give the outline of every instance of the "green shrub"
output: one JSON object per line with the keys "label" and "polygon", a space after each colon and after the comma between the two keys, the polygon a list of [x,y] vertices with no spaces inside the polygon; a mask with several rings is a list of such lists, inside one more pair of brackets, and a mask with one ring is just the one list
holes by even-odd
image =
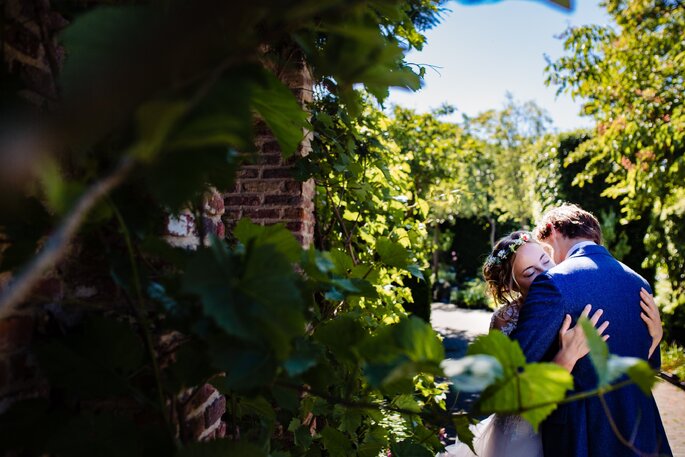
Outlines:
{"label": "green shrub", "polygon": [[671,343],[669,344],[663,344],[661,348],[662,364],[662,371],[676,375],[681,381],[685,381],[685,348],[684,348],[676,343]]}
{"label": "green shrub", "polygon": [[464,283],[464,288],[456,292],[453,302],[455,302],[458,306],[471,309],[482,309],[491,310],[495,308],[494,303],[487,290],[487,286],[485,281],[479,278],[475,278]]}

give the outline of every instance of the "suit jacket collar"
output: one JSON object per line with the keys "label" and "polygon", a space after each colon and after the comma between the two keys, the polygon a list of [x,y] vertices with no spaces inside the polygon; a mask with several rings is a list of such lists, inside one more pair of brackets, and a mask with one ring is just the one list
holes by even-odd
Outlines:
{"label": "suit jacket collar", "polygon": [[566,260],[573,258],[584,256],[603,255],[611,256],[607,249],[603,246],[595,244],[583,246],[571,254]]}

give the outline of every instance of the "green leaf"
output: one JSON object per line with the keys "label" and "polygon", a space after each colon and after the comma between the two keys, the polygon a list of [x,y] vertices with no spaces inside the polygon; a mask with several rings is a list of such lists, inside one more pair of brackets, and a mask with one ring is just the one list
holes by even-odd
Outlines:
{"label": "green leaf", "polygon": [[222,391],[227,392],[231,390],[236,390],[242,392],[248,392],[271,383],[276,375],[278,363],[274,355],[269,349],[246,344],[224,336],[217,335],[208,337],[210,348],[210,355],[214,366],[218,369],[225,372],[226,376],[218,378],[212,382],[220,386]]}
{"label": "green leaf", "polygon": [[494,413],[511,414],[519,414],[530,423],[536,431],[543,420],[556,409],[558,402],[564,399],[567,391],[573,389],[573,379],[569,372],[558,365],[550,363],[534,363],[526,365],[522,373],[516,373],[491,386],[482,395],[477,403],[478,410],[486,414]]}
{"label": "green leaf", "polygon": [[511,376],[518,372],[519,368],[524,366],[526,362],[525,356],[517,342],[511,340],[501,332],[493,330],[488,334],[477,337],[467,350],[467,355],[473,355],[482,354],[491,356],[495,358],[500,362],[503,372],[503,377],[506,378]]}
{"label": "green leaf", "polygon": [[299,104],[290,90],[270,73],[264,72],[263,78],[252,86],[252,103],[255,109],[261,116],[274,134],[281,148],[284,157],[290,157],[295,153],[304,135],[304,130],[307,125],[307,114]]}
{"label": "green leaf", "polygon": [[185,102],[175,101],[154,100],[142,105],[136,112],[136,119],[138,127],[139,138],[130,151],[131,155],[145,162],[155,159],[161,150],[168,136],[181,116],[186,113],[187,105]]}
{"label": "green leaf", "polygon": [[[86,322],[81,332],[74,332],[61,339],[55,339],[35,344],[34,349],[41,368],[52,384],[88,398],[118,395],[131,395],[140,402],[145,402],[144,398],[130,383],[128,375],[140,367],[143,360],[144,349],[141,340],[128,325],[104,318],[93,318]],[[118,344],[111,344],[114,340]]]}
{"label": "green leaf", "polygon": [[608,379],[610,383],[620,378],[621,376],[626,375],[647,395],[651,395],[651,390],[657,379],[655,372],[645,360],[631,357],[622,357],[611,355],[608,360],[607,366],[608,372]]}
{"label": "green leaf", "polygon": [[313,338],[326,346],[338,357],[344,360],[353,361],[357,359],[358,355],[356,347],[362,340],[366,336],[366,332],[359,322],[351,316],[342,315],[321,324],[316,328]]}
{"label": "green leaf", "polygon": [[392,241],[386,237],[379,237],[376,241],[376,250],[385,264],[400,268],[406,268],[409,264],[409,253],[406,248],[401,245],[400,243]]}
{"label": "green leaf", "polygon": [[237,405],[237,416],[241,418],[245,416],[255,416],[267,421],[272,422],[276,420],[276,413],[273,407],[265,398],[258,396],[259,397],[250,398],[244,397],[240,399]]}
{"label": "green leaf", "polygon": [[43,162],[39,171],[39,176],[48,206],[57,214],[62,215],[68,211],[84,191],[85,187],[83,183],[68,180],[63,174],[54,160],[48,159]]}
{"label": "green leaf", "polygon": [[104,412],[94,414],[88,411],[77,415],[62,417],[63,422],[56,422],[56,429],[46,445],[49,450],[56,455],[68,457],[85,457],[94,455],[104,455],[116,457],[142,457],[156,452],[170,454],[173,448],[172,444],[161,426],[151,425],[146,426],[137,424],[129,416]]}
{"label": "green leaf", "polygon": [[198,442],[189,444],[182,448],[176,455],[176,457],[224,457],[228,456],[243,457],[267,457],[267,453],[255,445],[245,441],[236,441],[225,438],[202,442]]}
{"label": "green leaf", "polygon": [[403,391],[407,383],[411,384],[413,377],[420,373],[441,374],[439,365],[444,358],[444,349],[437,335],[430,325],[415,316],[403,319],[397,324],[381,327],[376,334],[367,337],[360,347],[361,353],[367,362],[364,370],[367,380],[374,386],[392,386]]}
{"label": "green leaf", "polygon": [[471,427],[471,421],[468,416],[464,415],[458,416],[453,416],[452,422],[455,428],[458,440],[462,443],[466,444],[473,453],[476,454],[475,447],[474,449],[473,443],[475,436]]}
{"label": "green leaf", "polygon": [[581,326],[586,336],[589,349],[589,356],[592,362],[598,377],[598,387],[605,387],[609,385],[611,381],[608,364],[609,354],[608,346],[599,334],[593,324],[585,317],[581,316],[578,322]]}
{"label": "green leaf", "polygon": [[415,277],[419,279],[424,280],[424,276],[421,270],[419,265],[415,264],[412,264],[407,266],[406,270],[410,273]]}
{"label": "green leaf", "polygon": [[303,334],[305,326],[302,296],[290,261],[283,253],[284,248],[272,244],[274,231],[268,230],[252,239],[243,256],[232,255],[224,242],[211,237],[211,247],[199,249],[187,266],[183,281],[183,290],[197,295],[201,298],[205,314],[210,317],[229,335],[259,344],[266,343],[280,360],[285,358],[289,352],[292,338]]}
{"label": "green leaf", "polygon": [[413,395],[407,394],[403,394],[405,395],[400,395],[393,399],[392,403],[395,407],[417,413],[421,411],[421,407]]}
{"label": "green leaf", "polygon": [[306,448],[310,446],[313,440],[313,438],[308,428],[302,425],[300,420],[297,418],[293,418],[290,423],[288,427],[288,431],[293,432],[295,445],[300,446]]}
{"label": "green leaf", "polygon": [[300,375],[316,365],[319,359],[323,357],[323,348],[310,341],[303,339],[297,339],[294,350],[290,357],[284,362],[284,367],[288,373],[288,375],[292,377]]}
{"label": "green leaf", "polygon": [[434,454],[430,450],[423,446],[417,443],[415,443],[409,440],[404,440],[404,441],[391,445],[391,450],[393,457],[434,457]]}
{"label": "green leaf", "polygon": [[353,450],[352,443],[346,435],[339,431],[327,425],[321,432],[322,439],[324,447],[328,452],[331,457],[347,457],[353,454]]}
{"label": "green leaf", "polygon": [[187,153],[199,148],[203,149],[219,147],[225,149],[230,147],[243,150],[247,150],[250,146],[252,123],[252,116],[250,106],[250,85],[255,73],[264,70],[250,66],[241,66],[224,73],[219,81],[214,84],[209,92],[178,127],[169,140],[169,148],[173,150],[183,150]]}
{"label": "green leaf", "polygon": [[79,16],[67,26],[60,35],[60,40],[67,50],[67,57],[63,68],[60,72],[60,85],[63,89],[66,96],[70,98],[86,84],[92,83],[91,78],[101,76],[102,68],[113,68],[111,60],[113,56],[123,56],[133,43],[141,38],[141,34],[148,30],[154,18],[154,11],[146,5],[122,5],[118,6],[100,5]]}
{"label": "green leaf", "polygon": [[243,218],[238,223],[233,231],[233,235],[242,243],[247,246],[251,242],[254,248],[266,245],[270,245],[276,249],[290,261],[295,262],[300,259],[302,250],[301,246],[290,230],[287,230],[283,224],[263,225],[252,223],[249,219]]}
{"label": "green leaf", "polygon": [[446,359],[441,365],[446,375],[457,390],[465,392],[480,392],[492,384],[498,379],[502,379],[504,371],[501,364],[495,357],[483,354],[479,354],[456,359]]}

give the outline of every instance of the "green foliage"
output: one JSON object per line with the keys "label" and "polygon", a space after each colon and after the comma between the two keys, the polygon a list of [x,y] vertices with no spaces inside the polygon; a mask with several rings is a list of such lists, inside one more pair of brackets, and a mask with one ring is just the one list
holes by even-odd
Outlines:
{"label": "green foliage", "polygon": [[[443,345],[429,323],[406,313],[403,304],[413,299],[406,280],[421,281],[433,246],[427,239],[426,225],[456,215],[484,211],[490,219],[523,221],[530,213],[518,196],[527,165],[524,159],[532,133],[541,131],[544,119],[533,105],[509,106],[501,113],[489,113],[460,127],[398,109],[393,120],[374,107],[368,94],[382,101],[390,85],[417,88],[421,79],[403,60],[405,51],[423,46],[422,28],[436,24],[441,2],[422,0],[354,2],[267,0],[253,3],[154,2],[131,6],[95,6],[76,16],[62,37],[68,56],[61,78],[65,107],[80,115],[65,121],[65,166],[47,167],[38,183],[31,183],[32,198],[17,213],[0,211],[9,249],[2,253],[2,271],[13,269],[31,259],[41,238],[79,194],[122,159],[133,162],[133,172],[81,228],[82,251],[97,253],[92,273],[108,273],[116,290],[104,304],[63,303],[74,319],[51,318],[35,347],[36,359],[51,388],[44,399],[19,401],[0,417],[0,450],[28,455],[197,456],[232,455],[376,455],[390,448],[394,455],[434,455],[440,448],[436,429],[452,422],[467,442],[470,414],[454,416],[444,410]],[[163,216],[186,209],[199,215],[207,186],[228,189],[250,146],[255,115],[275,134],[286,158],[292,154],[309,127],[313,151],[297,163],[298,176],[316,179],[317,245],[304,250],[283,226],[261,227],[243,220],[234,228],[233,243],[202,233],[200,246],[194,252],[168,246],[161,235]],[[571,376],[553,364],[526,364],[518,345],[496,332],[478,340],[454,376],[456,385],[483,392],[476,411],[520,414],[536,426],[562,400]],[[230,438],[204,443],[182,443],[175,425],[184,423],[184,392],[209,382],[226,397],[226,420]],[[311,66],[318,88],[310,122],[292,93],[277,77],[303,56]],[[608,379],[623,371],[644,386],[645,372],[624,360],[607,360]],[[439,157],[466,164],[452,173],[438,162]],[[406,124],[418,126],[424,134],[402,136]],[[420,138],[426,133],[436,139],[434,150]]]}
{"label": "green foliage", "polygon": [[682,125],[685,119],[682,103],[685,46],[681,31],[685,23],[685,11],[679,5],[660,1],[651,3],[634,0],[612,0],[604,3],[616,26],[587,26],[571,28],[563,34],[566,55],[548,65],[548,82],[584,101],[583,112],[597,122],[597,133],[567,158],[568,162],[585,161],[586,165],[574,179],[581,187],[604,175],[607,186],[602,195],[621,201],[622,222],[643,220],[648,226],[644,239],[647,250],[645,264],[653,268],[663,266],[672,285],[672,303],[683,302],[679,297],[685,293],[683,215],[685,130]]}
{"label": "green foliage", "polygon": [[[315,178],[317,189],[315,204],[317,213],[316,244],[321,250],[330,250],[341,271],[347,271],[352,279],[365,279],[374,285],[377,295],[371,300],[362,296],[345,301],[342,309],[363,309],[374,322],[394,322],[406,313],[400,303],[413,301],[412,292],[408,286],[417,280],[424,281],[423,273],[429,254],[426,238],[425,222],[427,206],[423,200],[409,201],[414,190],[410,175],[410,169],[399,154],[395,145],[384,132],[389,120],[382,112],[374,108],[365,95],[358,94],[357,105],[364,107],[359,116],[353,117],[347,107],[331,94],[321,94],[312,107],[312,124],[316,133],[312,142],[312,152],[298,162],[299,175],[301,179]],[[334,307],[322,309],[324,317],[333,311]]]}
{"label": "green foliage", "polygon": [[494,304],[490,295],[485,281],[479,278],[474,278],[464,284],[463,288],[457,292],[456,300],[456,304],[461,307],[477,309],[494,309]]}
{"label": "green foliage", "polygon": [[674,342],[668,345],[664,344],[661,345],[662,371],[676,375],[681,380],[685,380],[685,349]]}
{"label": "green foliage", "polygon": [[606,388],[613,382],[625,375],[626,375],[648,395],[653,385],[656,381],[653,370],[645,360],[628,357],[621,357],[609,354],[608,347],[591,322],[586,318],[580,318],[579,323],[582,327],[587,339],[590,350],[589,355],[595,369],[598,379],[598,387],[601,389]]}

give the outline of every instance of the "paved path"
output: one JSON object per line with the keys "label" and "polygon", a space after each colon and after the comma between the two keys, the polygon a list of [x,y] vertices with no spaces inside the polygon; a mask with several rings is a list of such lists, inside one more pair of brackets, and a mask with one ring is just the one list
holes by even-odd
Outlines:
{"label": "paved path", "polygon": [[[454,305],[434,303],[432,307],[431,321],[433,326],[444,338],[444,343],[447,357],[455,358],[464,355],[468,343],[479,335],[488,331],[490,319],[490,313],[485,311],[457,309]],[[678,388],[664,381],[659,381],[653,392],[675,457],[685,457],[685,392]]]}

